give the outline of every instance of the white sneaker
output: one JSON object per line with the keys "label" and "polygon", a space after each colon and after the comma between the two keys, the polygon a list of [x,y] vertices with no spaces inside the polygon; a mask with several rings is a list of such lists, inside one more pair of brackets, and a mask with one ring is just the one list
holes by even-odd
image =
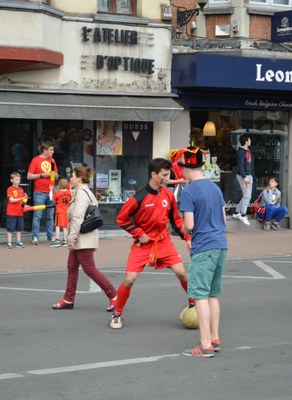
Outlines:
{"label": "white sneaker", "polygon": [[33,245],[38,245],[39,243],[38,238],[37,237],[33,237],[32,242]]}
{"label": "white sneaker", "polygon": [[112,329],[121,329],[123,325],[123,319],[121,315],[117,314],[113,314],[110,322],[109,325]]}
{"label": "white sneaker", "polygon": [[245,216],[241,216],[240,214],[239,220],[244,223],[244,224],[249,226],[250,224],[250,222],[249,222],[247,217]]}
{"label": "white sneaker", "polygon": [[240,220],[241,214],[239,213],[234,213],[232,216],[232,218],[239,220]]}

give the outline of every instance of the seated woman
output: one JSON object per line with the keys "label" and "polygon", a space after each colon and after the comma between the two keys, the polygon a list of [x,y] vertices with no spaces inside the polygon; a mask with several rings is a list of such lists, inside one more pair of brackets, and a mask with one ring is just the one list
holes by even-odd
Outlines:
{"label": "seated woman", "polygon": [[281,230],[279,223],[285,216],[288,211],[288,207],[280,205],[281,199],[281,192],[277,189],[278,183],[277,179],[273,176],[269,181],[267,188],[262,192],[261,197],[260,206],[265,207],[264,222],[264,231],[270,231],[271,229],[276,230]]}

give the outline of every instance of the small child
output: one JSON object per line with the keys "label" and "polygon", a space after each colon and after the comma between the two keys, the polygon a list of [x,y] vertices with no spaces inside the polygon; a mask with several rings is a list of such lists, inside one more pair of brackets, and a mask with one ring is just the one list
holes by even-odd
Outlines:
{"label": "small child", "polygon": [[24,191],[20,186],[21,176],[18,172],[14,172],[10,174],[10,179],[12,186],[8,187],[7,192],[7,199],[8,197],[6,213],[7,241],[7,248],[12,250],[12,236],[13,232],[16,232],[16,248],[23,248],[25,247],[21,241],[21,233],[24,229],[23,207],[23,203],[27,203],[26,202],[28,198]]}
{"label": "small child", "polygon": [[[55,234],[56,240],[50,243],[50,247],[54,247],[67,246],[68,228],[69,221],[67,213],[72,196],[72,194],[68,186],[68,180],[62,177],[58,182],[58,186],[59,190],[53,194],[53,199],[56,203],[55,211],[55,224],[56,230]],[[60,241],[60,231],[63,227],[63,242]]]}

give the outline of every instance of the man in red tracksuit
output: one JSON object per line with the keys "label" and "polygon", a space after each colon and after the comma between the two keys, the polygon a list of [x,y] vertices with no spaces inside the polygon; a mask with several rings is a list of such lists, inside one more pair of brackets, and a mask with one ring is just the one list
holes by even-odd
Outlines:
{"label": "man in red tracksuit", "polygon": [[[131,289],[140,273],[146,265],[159,269],[170,267],[178,278],[183,289],[187,292],[187,274],[183,265],[181,257],[176,250],[168,232],[167,227],[169,221],[175,230],[187,243],[190,248],[190,236],[184,234],[182,229],[183,225],[183,221],[179,214],[173,192],[165,187],[170,175],[171,165],[169,161],[162,158],[157,158],[152,160],[148,168],[149,180],[146,186],[124,204],[117,217],[117,224],[133,236],[134,240],[128,259],[125,278],[118,290],[117,297],[116,307],[110,322],[110,327],[114,329],[120,329],[123,325],[122,313],[130,294]],[[189,299],[189,303],[194,303],[194,299]]]}

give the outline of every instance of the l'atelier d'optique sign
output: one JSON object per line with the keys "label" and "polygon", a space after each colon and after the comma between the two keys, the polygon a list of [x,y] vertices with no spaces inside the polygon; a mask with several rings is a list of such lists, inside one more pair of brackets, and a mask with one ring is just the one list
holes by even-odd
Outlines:
{"label": "l'atelier d'optique sign", "polygon": [[[109,71],[113,71],[121,69],[127,71],[146,74],[150,75],[154,73],[154,59],[149,59],[129,57],[98,55],[96,57],[96,70],[103,70],[106,66]],[[134,46],[138,44],[138,32],[133,30],[125,30],[105,28],[97,28],[93,29],[85,27],[82,28],[82,41],[86,43],[91,40],[94,43],[118,44]]]}

